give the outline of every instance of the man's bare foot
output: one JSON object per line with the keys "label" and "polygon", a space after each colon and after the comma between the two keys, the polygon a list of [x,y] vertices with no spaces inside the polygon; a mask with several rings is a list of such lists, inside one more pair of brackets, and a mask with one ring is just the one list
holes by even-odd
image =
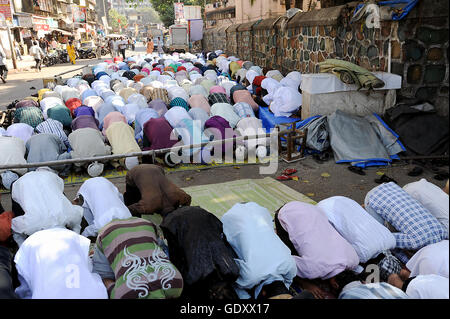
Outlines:
{"label": "man's bare foot", "polygon": [[400,278],[404,281],[408,279],[409,278],[411,273],[410,271],[406,269],[402,269],[399,274]]}

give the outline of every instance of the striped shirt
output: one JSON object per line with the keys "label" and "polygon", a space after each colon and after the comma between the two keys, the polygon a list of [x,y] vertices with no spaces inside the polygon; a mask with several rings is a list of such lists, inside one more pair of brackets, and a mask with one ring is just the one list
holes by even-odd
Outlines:
{"label": "striped shirt", "polygon": [[66,146],[67,148],[71,147],[67,136],[63,129],[63,124],[60,122],[56,120],[50,118],[45,121],[39,124],[34,130],[38,133],[49,133],[57,135],[60,139]]}
{"label": "striped shirt", "polygon": [[42,122],[44,121],[44,118],[42,112],[39,108],[35,107],[22,107],[24,108],[20,108],[15,111],[14,118],[15,122],[25,123],[33,127],[34,128]]}
{"label": "striped shirt", "polygon": [[115,275],[115,284],[108,288],[110,299],[159,299],[176,298],[180,296],[183,288],[183,280],[179,271],[170,261],[158,243],[158,238],[155,225],[149,221],[139,218],[134,217],[127,219],[113,220],[99,231],[96,244],[98,249],[108,260]]}
{"label": "striped shirt", "polygon": [[208,96],[208,101],[210,105],[212,105],[216,103],[230,103],[229,99],[227,98],[226,94],[222,93],[213,93]]}
{"label": "striped shirt", "polygon": [[163,101],[164,101],[164,103],[168,105],[170,102],[168,94],[166,89],[162,88],[154,88],[150,94],[151,100],[154,100],[159,99]]}
{"label": "striped shirt", "polygon": [[[346,286],[340,294],[338,299],[409,299],[407,295],[400,289],[389,284],[384,282],[379,283],[361,284],[354,285],[350,284]],[[350,285],[354,287],[348,288],[346,287]]]}

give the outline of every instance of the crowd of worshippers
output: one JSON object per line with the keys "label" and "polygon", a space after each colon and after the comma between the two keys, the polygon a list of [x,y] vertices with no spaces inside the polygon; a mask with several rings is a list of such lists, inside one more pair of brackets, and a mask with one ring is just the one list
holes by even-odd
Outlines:
{"label": "crowd of worshippers", "polygon": [[11,200],[12,210],[0,214],[0,298],[132,298],[201,300],[206,299],[226,300],[247,299],[366,299],[449,298],[449,250],[448,231],[449,209],[448,182],[444,190],[423,179],[401,187],[393,182],[384,183],[367,192],[363,206],[348,197],[336,196],[324,199],[315,205],[298,201],[287,202],[272,215],[267,209],[254,202],[237,203],[219,218],[201,207],[191,205],[191,197],[167,178],[162,167],[151,164],[139,164],[127,172],[124,195],[105,177],[96,177],[86,180],[79,188],[75,198],[69,200],[64,193],[64,182],[54,171],[45,167],[26,173],[12,184]]}
{"label": "crowd of worshippers", "polygon": [[[258,116],[260,106],[269,106],[275,116],[288,116],[298,111],[302,101],[300,92],[301,74],[295,71],[284,76],[277,70],[264,70],[249,61],[243,61],[218,51],[193,55],[189,53],[166,55],[162,58],[154,54],[129,57],[124,62],[120,56],[95,65],[86,74],[68,79],[65,84],[39,90],[36,96],[27,97],[14,105],[15,111],[12,123],[6,129],[0,127],[0,148],[5,151],[0,154],[0,165],[32,163],[122,154],[167,148],[177,145],[206,143],[213,140],[220,140],[241,135],[254,135],[261,131],[262,123]],[[77,163],[73,166],[78,173],[86,169],[91,177],[100,176],[106,164],[129,169],[140,163],[153,163],[154,158],[128,157],[119,161]],[[248,155],[249,147],[253,147],[258,157],[265,157],[269,152],[263,144],[252,146],[247,142],[223,144],[222,153],[230,149],[236,158],[243,159]],[[190,162],[197,155],[197,163],[209,163],[214,150],[207,147],[184,152]],[[24,168],[0,172],[4,188],[9,188],[11,183],[25,173]],[[64,163],[50,168],[57,170],[61,176],[68,176],[73,165]]]}

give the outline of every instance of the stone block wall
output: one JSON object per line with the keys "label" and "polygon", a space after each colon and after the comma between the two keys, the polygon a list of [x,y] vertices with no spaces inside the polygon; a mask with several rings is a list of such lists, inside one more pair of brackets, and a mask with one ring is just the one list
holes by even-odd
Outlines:
{"label": "stone block wall", "polygon": [[389,71],[389,44],[391,48],[391,72],[402,76],[402,88],[398,94],[403,97],[430,101],[436,106],[440,114],[448,116],[449,112],[448,100],[449,60],[448,38],[449,32],[448,6],[450,1],[444,0],[421,1],[408,15],[405,19],[398,21],[387,20],[381,21],[381,29],[369,29],[360,21],[354,24],[348,23],[353,11],[352,4],[298,13],[289,22],[283,17],[267,19],[231,26],[217,30],[206,30],[203,42],[204,51],[221,49],[230,55],[234,55],[245,60],[250,60],[262,67],[279,70],[285,74],[293,70],[297,70],[303,73],[319,73],[319,63],[328,58],[336,58],[346,60],[359,65],[371,71]]}

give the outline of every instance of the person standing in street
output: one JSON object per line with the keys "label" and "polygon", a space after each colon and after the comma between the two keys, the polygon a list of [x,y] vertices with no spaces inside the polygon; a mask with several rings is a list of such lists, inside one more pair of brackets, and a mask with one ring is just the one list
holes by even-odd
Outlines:
{"label": "person standing in street", "polygon": [[121,38],[119,42],[119,47],[120,53],[121,53],[124,60],[126,59],[125,55],[125,51],[127,46],[127,41],[123,38]]}
{"label": "person standing in street", "polygon": [[147,54],[152,54],[154,49],[154,46],[153,37],[149,37],[147,42],[146,49]]}
{"label": "person standing in street", "polygon": [[115,57],[114,44],[114,40],[112,37],[111,40],[110,38],[108,42],[108,46],[111,56],[111,58],[114,58]]}
{"label": "person standing in street", "polygon": [[15,40],[14,41],[14,47],[16,55],[18,58],[19,59],[22,61],[23,59],[20,52],[20,47],[19,43]]}
{"label": "person standing in street", "polygon": [[6,64],[6,55],[1,44],[0,45],[0,77],[3,83],[6,83],[6,79],[8,71]]}
{"label": "person standing in street", "polygon": [[162,56],[163,52],[163,39],[162,37],[158,37],[158,53],[160,57]]}
{"label": "person standing in street", "polygon": [[73,64],[75,64],[76,56],[75,52],[75,48],[72,41],[69,41],[69,42],[66,49],[69,56],[70,62]]}
{"label": "person standing in street", "polygon": [[30,54],[34,57],[36,64],[36,72],[40,72],[41,70],[42,61],[45,55],[45,54],[41,47],[39,46],[37,41],[35,41],[34,40],[33,45],[30,49]]}
{"label": "person standing in street", "polygon": [[117,57],[119,54],[119,45],[120,39],[118,38],[119,39],[114,39],[113,42],[113,48],[114,56],[112,57]]}

